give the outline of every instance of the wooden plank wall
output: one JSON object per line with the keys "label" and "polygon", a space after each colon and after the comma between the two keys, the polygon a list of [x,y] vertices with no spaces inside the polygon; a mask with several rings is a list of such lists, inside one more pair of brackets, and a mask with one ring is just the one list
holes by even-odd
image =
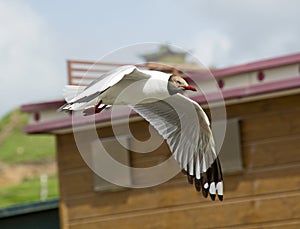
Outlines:
{"label": "wooden plank wall", "polygon": [[[225,195],[223,203],[218,201],[213,202],[196,193],[193,187],[187,184],[185,177],[180,174],[168,182],[159,186],[143,189],[128,189],[116,192],[97,193],[93,191],[93,174],[83,161],[78,153],[72,134],[57,135],[57,145],[61,200],[60,206],[63,228],[70,228],[74,229],[87,228],[203,228],[300,228],[300,95],[292,95],[283,97],[227,106],[228,118],[237,117],[241,120],[240,124],[244,170],[241,174],[231,175],[225,175]],[[146,161],[152,163],[162,161],[168,154],[164,144],[161,149],[161,154],[154,152],[150,160],[141,159],[139,155],[132,155],[133,161],[137,165]],[[145,134],[148,127],[144,121],[132,124],[132,128],[141,138],[148,137]],[[112,135],[111,129],[107,128],[98,132],[102,137]]]}

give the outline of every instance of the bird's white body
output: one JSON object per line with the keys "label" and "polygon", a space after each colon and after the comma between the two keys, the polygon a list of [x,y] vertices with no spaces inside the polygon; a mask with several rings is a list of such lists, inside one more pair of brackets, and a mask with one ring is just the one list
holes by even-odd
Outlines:
{"label": "bird's white body", "polygon": [[[107,90],[101,95],[99,97],[104,104],[113,105],[132,105],[144,103],[148,103],[153,102],[158,100],[162,100],[170,96],[170,95],[167,89],[168,81],[171,74],[167,74],[162,72],[155,71],[151,71],[151,76],[147,79],[128,79],[124,78],[116,84],[111,87]],[[150,72],[147,70],[139,70],[148,75]]]}
{"label": "bird's white body", "polygon": [[95,113],[99,112],[105,107],[113,105],[128,105],[149,122],[167,142],[174,157],[178,162],[179,166],[186,172],[190,183],[194,183],[198,192],[203,187],[205,198],[210,193],[212,199],[214,200],[217,191],[220,201],[223,197],[222,173],[220,163],[215,150],[215,144],[211,130],[209,120],[205,113],[198,103],[176,92],[185,90],[197,90],[188,84],[185,80],[169,74],[157,71],[143,70],[138,69],[134,66],[123,66],[101,76],[86,87],[70,86],[66,86],[65,91],[65,98],[67,102],[60,110],[84,110],[85,114]]}

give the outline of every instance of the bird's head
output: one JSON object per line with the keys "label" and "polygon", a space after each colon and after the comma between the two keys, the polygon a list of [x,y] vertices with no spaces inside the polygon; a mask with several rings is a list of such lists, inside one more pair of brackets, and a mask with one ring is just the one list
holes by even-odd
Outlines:
{"label": "bird's head", "polygon": [[170,94],[174,94],[180,92],[188,90],[196,91],[198,90],[194,87],[190,85],[180,76],[176,75],[172,75],[169,79],[168,89],[170,93]]}

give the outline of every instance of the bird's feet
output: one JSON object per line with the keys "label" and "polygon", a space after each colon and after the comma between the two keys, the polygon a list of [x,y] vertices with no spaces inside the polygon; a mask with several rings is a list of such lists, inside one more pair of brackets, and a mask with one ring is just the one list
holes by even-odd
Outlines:
{"label": "bird's feet", "polygon": [[106,103],[105,105],[104,103],[103,106],[99,108],[100,104],[101,106],[102,100],[101,100],[94,106],[96,107],[91,107],[84,110],[83,112],[84,116],[88,116],[93,115],[99,113],[107,107]]}
{"label": "bird's feet", "polygon": [[101,108],[97,107],[92,107],[88,108],[83,111],[84,116],[88,116],[93,115],[99,113],[106,108],[107,105],[102,106]]}

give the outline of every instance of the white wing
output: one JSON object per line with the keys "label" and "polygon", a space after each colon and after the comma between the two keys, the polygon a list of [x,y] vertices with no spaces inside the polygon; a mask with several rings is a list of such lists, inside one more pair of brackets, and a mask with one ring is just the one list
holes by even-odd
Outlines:
{"label": "white wing", "polygon": [[99,95],[110,87],[116,84],[120,81],[125,77],[127,78],[125,79],[146,79],[150,77],[150,75],[146,74],[145,73],[138,70],[135,66],[131,65],[127,65],[115,69],[102,75],[97,79],[87,86],[84,91],[79,94],[71,100],[68,102],[71,103],[89,101],[94,98],[99,96]]}
{"label": "white wing", "polygon": [[215,149],[215,144],[211,130],[209,120],[202,108],[194,101],[180,94],[176,94],[166,99],[152,103],[135,105],[133,109],[149,122],[166,140],[174,157],[178,162],[181,168],[187,173],[190,184],[195,180],[195,186],[198,192],[202,188],[203,195],[207,197],[209,191],[213,200],[216,194],[216,190],[218,190],[219,199],[222,199],[223,192],[222,183],[222,176],[220,164]]}
{"label": "white wing", "polygon": [[65,98],[67,103],[60,108],[59,107],[59,111],[64,110],[81,110],[90,106],[94,106],[97,102],[97,98],[105,91],[125,78],[133,80],[138,79],[146,79],[150,78],[150,75],[137,69],[136,66],[131,65],[127,65],[115,69],[109,72],[103,74],[97,79],[93,81],[93,82],[83,89],[82,87],[66,85],[65,90]]}

